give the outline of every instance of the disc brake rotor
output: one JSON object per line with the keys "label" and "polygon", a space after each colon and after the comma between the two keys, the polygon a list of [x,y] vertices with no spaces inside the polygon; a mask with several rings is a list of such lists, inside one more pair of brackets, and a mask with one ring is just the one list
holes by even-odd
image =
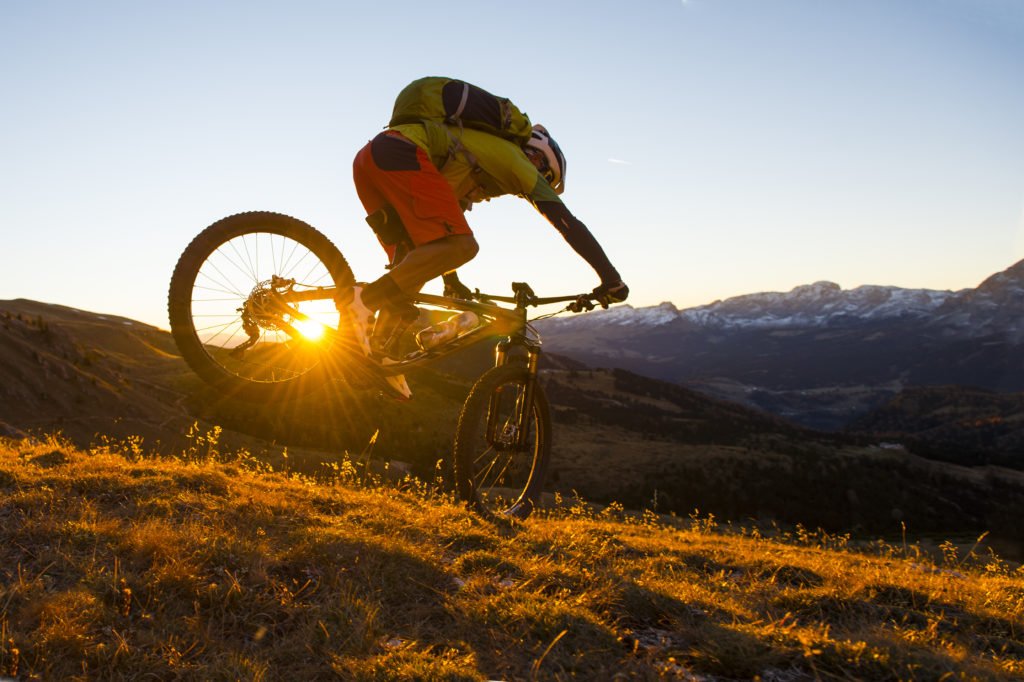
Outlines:
{"label": "disc brake rotor", "polygon": [[275,275],[269,280],[261,281],[253,288],[242,307],[238,308],[244,330],[248,337],[247,341],[233,349],[233,353],[239,353],[253,346],[259,339],[262,331],[279,331],[287,329],[280,323],[285,322],[282,318],[283,311],[291,309],[280,300],[281,296],[291,291],[295,284],[295,279],[284,279]]}

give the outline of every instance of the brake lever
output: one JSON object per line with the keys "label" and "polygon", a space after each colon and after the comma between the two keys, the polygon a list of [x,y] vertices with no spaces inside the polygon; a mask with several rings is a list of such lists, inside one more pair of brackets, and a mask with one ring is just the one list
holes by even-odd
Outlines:
{"label": "brake lever", "polygon": [[580,296],[568,305],[568,310],[574,313],[578,313],[586,311],[590,311],[594,309],[595,305],[592,301],[589,296],[585,294]]}

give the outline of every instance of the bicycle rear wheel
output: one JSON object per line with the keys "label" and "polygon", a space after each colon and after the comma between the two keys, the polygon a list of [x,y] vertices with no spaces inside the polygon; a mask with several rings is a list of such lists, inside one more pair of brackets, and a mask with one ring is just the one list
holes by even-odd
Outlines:
{"label": "bicycle rear wheel", "polygon": [[455,476],[460,496],[471,507],[484,514],[499,513],[522,519],[527,517],[538,503],[551,453],[551,420],[548,402],[541,386],[534,380],[530,405],[526,404],[526,392],[529,376],[526,368],[514,364],[491,368],[476,382],[463,406],[457,430],[454,449]]}
{"label": "bicycle rear wheel", "polygon": [[353,285],[351,269],[338,249],[313,227],[292,217],[270,212],[250,212],[227,217],[206,228],[185,249],[174,270],[169,290],[168,309],[172,334],[185,361],[201,378],[227,394],[254,401],[294,397],[324,385],[338,348],[339,313],[334,301],[334,289]]}

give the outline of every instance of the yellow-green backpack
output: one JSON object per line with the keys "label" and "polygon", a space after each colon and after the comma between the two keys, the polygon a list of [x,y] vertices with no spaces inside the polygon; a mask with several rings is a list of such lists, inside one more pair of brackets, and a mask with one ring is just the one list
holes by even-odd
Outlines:
{"label": "yellow-green backpack", "polygon": [[428,121],[433,121],[472,128],[496,135],[522,146],[530,139],[532,126],[528,116],[508,99],[496,96],[478,87],[460,80],[442,77],[425,77],[412,82],[401,91],[396,100],[389,126]]}

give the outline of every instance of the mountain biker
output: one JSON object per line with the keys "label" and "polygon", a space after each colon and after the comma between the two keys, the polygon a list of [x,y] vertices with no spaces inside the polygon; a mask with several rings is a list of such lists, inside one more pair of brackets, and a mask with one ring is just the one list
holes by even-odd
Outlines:
{"label": "mountain biker", "polygon": [[[419,291],[425,283],[443,274],[445,283],[444,295],[468,298],[471,291],[458,280],[455,270],[478,254],[478,245],[463,213],[474,203],[505,195],[517,195],[531,202],[599,276],[601,282],[590,295],[604,305],[624,301],[630,291],[588,228],[570,212],[560,198],[565,186],[566,160],[559,146],[543,126],[534,125],[528,142],[522,146],[493,134],[476,129],[427,120],[391,126],[367,143],[356,155],[353,166],[355,187],[373,228],[390,259],[389,272],[369,284],[355,286],[347,303],[357,340],[367,355],[380,355],[397,330],[404,330],[418,313],[405,297]],[[403,376],[386,377],[395,397],[407,399],[412,395]],[[382,311],[371,336],[371,325],[376,311]],[[395,360],[381,357],[384,364]]]}

